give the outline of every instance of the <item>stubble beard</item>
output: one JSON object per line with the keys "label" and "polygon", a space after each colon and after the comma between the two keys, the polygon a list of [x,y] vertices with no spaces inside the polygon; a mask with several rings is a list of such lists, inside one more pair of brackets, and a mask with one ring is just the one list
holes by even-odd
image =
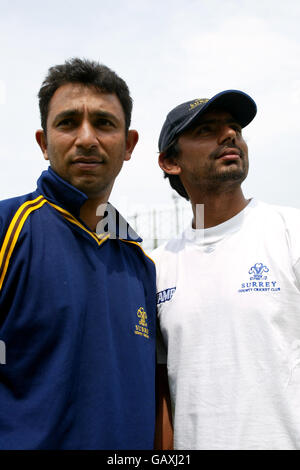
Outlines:
{"label": "stubble beard", "polygon": [[213,190],[220,189],[224,188],[224,184],[228,187],[232,187],[239,186],[246,179],[248,172],[248,160],[247,156],[243,150],[236,146],[231,145],[230,148],[235,148],[239,150],[240,154],[240,161],[237,163],[233,162],[223,163],[219,168],[216,164],[216,160],[221,150],[212,152],[209,157],[209,163],[206,170],[206,174],[202,181],[205,185],[207,189]]}

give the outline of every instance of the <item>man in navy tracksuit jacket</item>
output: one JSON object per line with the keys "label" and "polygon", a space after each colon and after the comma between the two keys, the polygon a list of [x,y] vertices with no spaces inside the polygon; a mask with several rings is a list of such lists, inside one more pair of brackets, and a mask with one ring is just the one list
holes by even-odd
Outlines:
{"label": "man in navy tracksuit jacket", "polygon": [[6,364],[0,364],[0,449],[153,449],[155,410],[154,388],[155,364],[155,266],[139,245],[140,240],[127,225],[126,235],[119,227],[120,215],[112,208],[116,223],[100,233],[101,217],[97,208],[107,203],[114,181],[124,161],[129,159],[138,138],[137,132],[129,129],[132,102],[125,82],[107,67],[88,61],[75,59],[50,69],[39,94],[43,130],[37,131],[36,138],[50,167],[39,177],[36,192],[0,202],[0,339],[6,346]]}

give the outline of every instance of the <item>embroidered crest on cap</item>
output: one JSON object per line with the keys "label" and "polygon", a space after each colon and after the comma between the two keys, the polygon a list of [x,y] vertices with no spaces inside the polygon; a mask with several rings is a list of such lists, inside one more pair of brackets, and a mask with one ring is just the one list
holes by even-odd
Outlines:
{"label": "embroidered crest on cap", "polygon": [[210,100],[208,99],[198,99],[196,100],[192,103],[190,105],[190,110],[191,110],[200,105],[203,104],[207,103]]}

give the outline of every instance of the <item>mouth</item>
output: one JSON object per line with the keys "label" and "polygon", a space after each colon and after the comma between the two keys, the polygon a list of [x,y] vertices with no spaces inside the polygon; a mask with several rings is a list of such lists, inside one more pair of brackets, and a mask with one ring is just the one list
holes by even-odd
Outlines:
{"label": "mouth", "polygon": [[78,158],[72,161],[72,165],[74,165],[78,168],[88,170],[94,169],[98,167],[100,165],[104,163],[103,161],[95,157],[78,157]]}
{"label": "mouth", "polygon": [[221,154],[216,157],[216,160],[221,160],[225,162],[235,162],[241,159],[241,153],[238,149],[232,148],[228,148],[221,153]]}

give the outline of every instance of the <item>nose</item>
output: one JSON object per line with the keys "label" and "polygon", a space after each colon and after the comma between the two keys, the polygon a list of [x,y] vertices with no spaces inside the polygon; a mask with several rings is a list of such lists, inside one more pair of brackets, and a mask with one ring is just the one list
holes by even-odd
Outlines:
{"label": "nose", "polygon": [[94,128],[88,120],[83,120],[81,124],[77,129],[76,142],[76,146],[79,147],[90,148],[95,146],[98,144],[97,135]]}
{"label": "nose", "polygon": [[220,127],[219,134],[219,142],[220,144],[224,144],[227,141],[234,143],[237,137],[237,133],[235,129],[228,125],[223,125]]}

